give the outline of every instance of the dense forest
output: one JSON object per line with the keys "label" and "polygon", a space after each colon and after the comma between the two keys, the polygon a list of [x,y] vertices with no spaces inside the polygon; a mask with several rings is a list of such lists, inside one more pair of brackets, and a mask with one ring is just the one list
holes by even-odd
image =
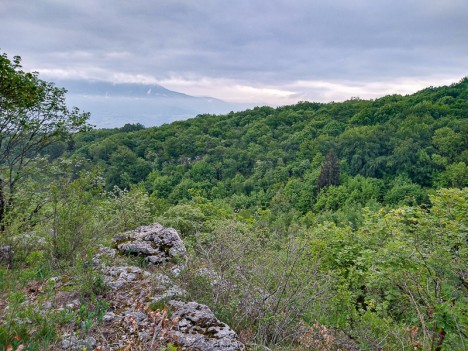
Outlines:
{"label": "dense forest", "polygon": [[[357,207],[406,204],[413,205],[425,203],[432,189],[443,187],[463,187],[468,185],[467,171],[468,157],[468,77],[449,87],[429,88],[410,96],[391,95],[370,102],[356,98],[345,102],[324,104],[304,102],[279,108],[262,107],[223,116],[202,115],[190,120],[147,129],[140,125],[127,125],[120,129],[96,130],[77,136],[71,145],[63,144],[50,152],[54,157],[64,154],[81,157],[100,167],[109,191],[114,187],[127,188],[138,184],[154,197],[164,203],[163,207],[184,202],[199,196],[210,200],[221,199],[235,209],[254,212],[259,208],[266,209],[281,208],[282,213],[294,212],[296,216],[308,214],[311,218],[329,211],[356,215]],[[328,152],[335,155],[336,178],[331,187],[317,184],[319,175],[327,163]],[[357,218],[349,217],[354,224]]]}
{"label": "dense forest", "polygon": [[[59,328],[77,316],[39,314],[24,303],[24,288],[33,281],[45,281],[57,274],[70,276],[70,285],[79,291],[85,302],[78,317],[91,324],[100,324],[99,307],[107,294],[98,273],[86,268],[99,244],[108,243],[113,234],[155,221],[177,229],[187,245],[192,261],[179,278],[191,297],[211,307],[218,317],[230,325],[252,350],[356,350],[452,350],[467,349],[468,325],[468,77],[448,87],[428,88],[409,96],[392,95],[373,100],[352,99],[341,103],[301,103],[277,108],[261,107],[226,115],[200,115],[192,119],[150,128],[134,123],[115,129],[94,129],[86,124],[87,115],[63,106],[65,92],[22,71],[18,60],[13,63],[2,56],[0,220],[1,227],[0,306],[5,322],[0,324],[0,345],[28,344],[28,350],[43,350],[57,342]],[[213,272],[223,284],[213,284],[202,270]],[[49,113],[35,120],[40,110]]]}

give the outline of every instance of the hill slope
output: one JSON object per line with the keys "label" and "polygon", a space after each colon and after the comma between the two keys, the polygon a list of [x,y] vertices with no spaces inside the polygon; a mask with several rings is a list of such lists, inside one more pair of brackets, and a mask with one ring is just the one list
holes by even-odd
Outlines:
{"label": "hill slope", "polygon": [[419,204],[425,197],[423,189],[447,185],[467,186],[466,167],[468,163],[468,78],[448,87],[428,88],[410,96],[391,95],[373,101],[354,99],[341,103],[303,103],[278,108],[262,107],[226,115],[201,115],[196,118],[159,127],[136,130],[132,127],[110,130],[96,130],[77,138],[73,153],[82,155],[103,167],[109,187],[116,185],[123,187],[142,182],[149,191],[174,203],[189,199],[196,193],[211,199],[219,198],[228,199],[235,207],[244,208],[270,206],[274,198],[279,196],[299,212],[322,209],[336,209],[341,206],[317,193],[316,183],[324,157],[330,149],[334,150],[340,163],[342,186],[333,197],[338,197],[350,192],[356,195],[355,201],[364,204],[372,199],[383,203],[397,203],[410,196]]}
{"label": "hill slope", "polygon": [[[305,102],[276,109],[263,107],[222,116],[203,115],[193,119],[153,128],[131,123],[117,129],[93,130],[47,148],[47,157],[33,158],[8,205],[0,242],[0,345],[12,350],[57,350],[63,333],[66,347],[78,338],[96,335],[106,344],[104,333],[123,336],[115,349],[138,347],[133,341],[153,345],[188,325],[185,321],[173,330],[177,319],[169,319],[184,304],[147,299],[151,294],[164,294],[161,266],[156,268],[154,279],[134,280],[145,265],[144,252],[157,264],[163,251],[175,265],[185,262],[172,254],[167,241],[156,234],[141,233],[142,242],[117,240],[130,256],[109,273],[118,280],[125,277],[132,282],[132,291],[116,307],[125,309],[107,316],[113,281],[104,270],[94,269],[99,252],[112,253],[108,258],[99,255],[103,268],[110,267],[113,251],[99,246],[110,242],[116,234],[156,222],[178,229],[190,258],[176,285],[187,292],[187,298],[208,306],[217,315],[208,317],[218,325],[217,318],[230,325],[248,349],[295,350],[460,350],[466,349],[468,317],[467,271],[468,153],[468,78],[448,87],[429,88],[410,96],[389,96],[373,101],[355,99],[341,103],[322,104]],[[202,323],[189,331],[192,338],[208,326],[205,319],[189,312],[191,320]],[[141,304],[133,305],[132,296],[142,297]],[[214,335],[210,325],[205,336]],[[159,250],[152,244],[161,240]],[[165,349],[177,349],[171,343]]]}

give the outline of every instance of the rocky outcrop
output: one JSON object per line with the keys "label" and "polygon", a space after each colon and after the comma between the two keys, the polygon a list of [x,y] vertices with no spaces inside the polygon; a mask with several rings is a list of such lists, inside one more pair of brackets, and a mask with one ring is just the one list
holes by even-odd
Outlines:
{"label": "rocky outcrop", "polygon": [[145,271],[138,267],[132,266],[111,266],[103,269],[105,283],[112,289],[117,289],[121,288],[125,284],[135,281],[138,279],[142,279],[147,278],[152,275],[149,272]]}
{"label": "rocky outcrop", "polygon": [[166,228],[156,222],[155,224],[140,227],[132,231],[126,232],[115,237],[114,240],[116,247],[121,253],[141,256],[145,258],[149,263],[153,264],[174,263],[173,272],[177,274],[180,270],[184,268],[186,263],[186,249],[184,244],[176,230],[172,228]]}
{"label": "rocky outcrop", "polygon": [[[106,297],[109,303],[109,308],[103,316],[99,332],[86,337],[72,333],[63,336],[62,350],[90,349],[101,350],[162,350],[170,343],[183,350],[204,351],[222,350],[227,351],[245,350],[236,333],[226,324],[218,320],[207,306],[192,302],[181,302],[188,294],[176,284],[178,274],[187,262],[185,246],[175,229],[166,228],[159,224],[152,224],[117,236],[114,240],[116,249],[101,247],[100,252],[93,259],[94,267],[102,272],[106,284],[109,288]],[[146,269],[130,265],[125,257],[118,253],[143,256],[150,264]]]}
{"label": "rocky outcrop", "polygon": [[236,333],[227,325],[216,318],[213,313],[207,306],[194,302],[170,301],[169,304],[172,314],[170,323],[174,324],[173,334],[176,340],[175,345],[182,347],[182,350],[207,351],[238,351],[245,350],[245,346],[240,342]]}

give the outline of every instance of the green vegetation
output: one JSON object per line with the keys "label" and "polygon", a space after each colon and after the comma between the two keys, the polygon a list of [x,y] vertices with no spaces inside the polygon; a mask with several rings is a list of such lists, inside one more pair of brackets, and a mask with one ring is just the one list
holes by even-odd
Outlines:
{"label": "green vegetation", "polygon": [[9,213],[15,209],[16,192],[26,174],[34,169],[35,158],[41,150],[64,138],[69,134],[87,129],[86,121],[90,115],[82,113],[76,108],[69,110],[66,106],[64,96],[66,90],[57,88],[51,83],[40,80],[36,73],[27,73],[21,70],[20,58],[16,57],[11,62],[4,53],[0,58],[0,90],[1,94],[0,107],[0,233],[9,225]]}
{"label": "green vegetation", "polygon": [[[341,103],[322,104],[305,102],[278,108],[262,107],[222,116],[202,115],[193,119],[147,129],[125,127],[111,130],[96,130],[76,136],[72,146],[63,144],[61,150],[54,148],[55,156],[64,153],[82,157],[101,167],[109,191],[115,186],[126,188],[138,183],[164,208],[190,200],[197,195],[212,200],[221,199],[234,208],[254,211],[258,208],[266,208],[279,201],[288,212],[294,211],[301,215],[311,212],[317,215],[323,208],[335,211],[351,206],[366,206],[369,202],[390,205],[428,202],[428,190],[441,187],[464,187],[468,185],[467,172],[468,156],[467,145],[468,125],[466,117],[468,113],[468,77],[448,87],[429,88],[410,96],[387,96],[373,101],[354,99]],[[321,165],[327,165],[327,154],[332,149],[336,157],[334,171],[325,178]],[[327,198],[346,195],[347,199],[334,201]],[[327,189],[326,185],[332,185],[334,189]]]}
{"label": "green vegetation", "polygon": [[[192,299],[210,306],[220,319],[232,326],[252,349],[265,345],[272,349],[319,350],[347,349],[343,343],[354,343],[364,350],[466,350],[468,327],[468,217],[468,77],[448,87],[426,89],[410,96],[391,95],[372,101],[354,99],[341,103],[324,104],[304,102],[275,109],[263,107],[223,116],[203,115],[193,119],[153,128],[129,125],[113,130],[86,130],[86,115],[63,110],[63,92],[21,71],[18,60],[11,63],[4,54],[2,61],[0,128],[1,231],[0,244],[0,342],[2,347],[26,345],[28,350],[47,349],[71,323],[82,333],[88,333],[101,319],[106,307],[105,287],[98,272],[88,268],[97,247],[118,232],[156,221],[179,230],[190,252],[190,265],[179,278]],[[56,293],[49,278],[58,276],[68,281],[59,291],[73,290],[82,300],[78,309],[43,313],[27,302],[32,286],[39,301]],[[38,132],[31,106],[36,112],[51,107],[40,121],[49,127]],[[46,101],[40,93],[49,90],[54,98]]]}

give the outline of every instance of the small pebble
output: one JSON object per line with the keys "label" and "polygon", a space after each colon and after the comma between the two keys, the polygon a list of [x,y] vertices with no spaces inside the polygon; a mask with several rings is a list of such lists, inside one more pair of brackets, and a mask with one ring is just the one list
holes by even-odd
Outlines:
{"label": "small pebble", "polygon": [[113,312],[110,312],[106,313],[103,317],[103,321],[104,323],[108,323],[112,322],[115,318],[115,314]]}

